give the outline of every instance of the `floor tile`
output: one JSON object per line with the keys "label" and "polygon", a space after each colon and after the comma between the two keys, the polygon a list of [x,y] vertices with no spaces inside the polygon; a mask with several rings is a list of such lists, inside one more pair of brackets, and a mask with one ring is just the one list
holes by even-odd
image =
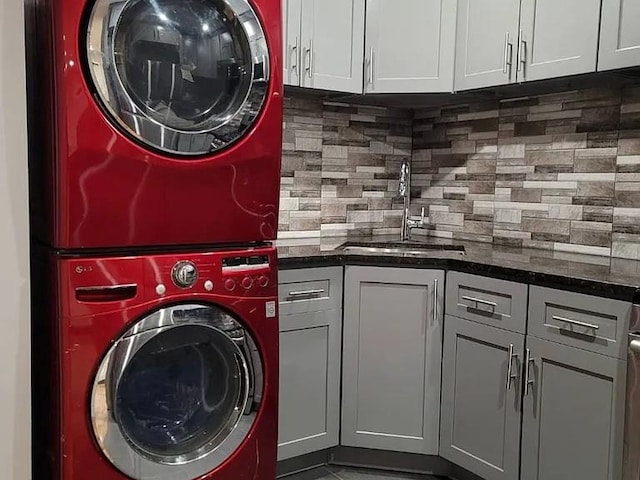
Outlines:
{"label": "floor tile", "polygon": [[319,467],[313,469],[302,472],[284,477],[280,477],[284,480],[339,480],[337,476],[333,473],[326,467]]}
{"label": "floor tile", "polygon": [[400,473],[391,472],[378,470],[362,469],[346,468],[332,466],[328,468],[337,476],[339,480],[446,480],[442,477],[438,477],[427,475]]}

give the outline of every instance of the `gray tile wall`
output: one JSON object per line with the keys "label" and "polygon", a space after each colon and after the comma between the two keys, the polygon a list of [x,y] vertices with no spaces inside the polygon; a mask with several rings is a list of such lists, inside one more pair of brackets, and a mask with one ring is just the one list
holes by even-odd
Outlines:
{"label": "gray tile wall", "polygon": [[415,112],[413,128],[413,194],[416,198],[411,206],[416,214],[422,205],[429,211],[429,235],[521,246],[640,259],[640,87],[623,89],[597,89],[574,91],[532,97],[483,102]]}
{"label": "gray tile wall", "polygon": [[283,168],[279,238],[381,233],[400,234],[402,200],[396,195],[400,163],[406,158],[413,158],[412,212],[417,215],[423,205],[428,213],[428,230],[421,233],[433,236],[640,259],[640,87],[620,89],[606,88],[563,92],[532,97],[496,100],[417,111],[347,105],[299,95],[286,95],[285,104]]}
{"label": "gray tile wall", "polygon": [[412,139],[412,111],[385,108],[354,106],[324,101],[320,99],[288,95],[285,99],[283,159],[282,166],[281,209],[279,224],[279,238],[290,238],[316,236],[341,236],[350,232],[360,234],[399,234],[402,216],[402,203],[396,194],[401,161],[411,157]]}

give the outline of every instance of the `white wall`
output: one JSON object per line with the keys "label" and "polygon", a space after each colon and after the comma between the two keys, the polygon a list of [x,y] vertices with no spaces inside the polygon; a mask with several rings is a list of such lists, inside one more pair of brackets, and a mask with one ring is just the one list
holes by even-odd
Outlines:
{"label": "white wall", "polygon": [[26,90],[24,61],[23,0],[0,0],[0,424],[2,429],[0,436],[0,477],[4,480],[27,480],[31,478],[30,467],[30,341],[29,274],[28,194],[27,183]]}

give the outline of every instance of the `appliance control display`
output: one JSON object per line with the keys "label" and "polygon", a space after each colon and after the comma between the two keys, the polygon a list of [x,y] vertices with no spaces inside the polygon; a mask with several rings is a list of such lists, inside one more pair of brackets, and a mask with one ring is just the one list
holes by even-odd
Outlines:
{"label": "appliance control display", "polygon": [[254,255],[252,256],[241,256],[224,258],[222,261],[222,272],[228,272],[236,271],[255,270],[269,268],[269,258],[265,255]]}
{"label": "appliance control display", "polygon": [[191,288],[196,282],[198,278],[198,271],[194,263],[187,261],[180,261],[175,264],[172,270],[172,279],[175,285],[180,288]]}

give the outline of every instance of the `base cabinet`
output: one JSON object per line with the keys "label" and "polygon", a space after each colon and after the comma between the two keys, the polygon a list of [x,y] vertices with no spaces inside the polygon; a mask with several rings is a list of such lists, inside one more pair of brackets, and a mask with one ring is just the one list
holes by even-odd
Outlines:
{"label": "base cabinet", "polygon": [[517,480],[519,470],[521,409],[520,369],[524,352],[524,335],[454,317],[447,316],[445,322],[440,450],[440,455],[448,460],[473,472],[486,480]]}
{"label": "base cabinet", "polygon": [[626,365],[624,361],[528,336],[524,384],[522,454],[522,480],[574,479],[587,480],[617,480],[621,478],[622,452],[622,433],[624,425],[624,397]]}
{"label": "base cabinet", "polygon": [[343,347],[343,384],[341,445],[348,446],[437,455],[439,437],[443,291],[444,275],[442,271],[389,268],[347,267],[345,273],[345,293]]}
{"label": "base cabinet", "polygon": [[[337,446],[339,438],[342,314],[341,309],[325,309],[326,305],[341,304],[342,280],[342,268],[321,269],[288,271],[281,272],[281,310],[300,312],[280,315],[280,360],[278,461]],[[310,292],[305,295],[288,295],[294,293]]]}

